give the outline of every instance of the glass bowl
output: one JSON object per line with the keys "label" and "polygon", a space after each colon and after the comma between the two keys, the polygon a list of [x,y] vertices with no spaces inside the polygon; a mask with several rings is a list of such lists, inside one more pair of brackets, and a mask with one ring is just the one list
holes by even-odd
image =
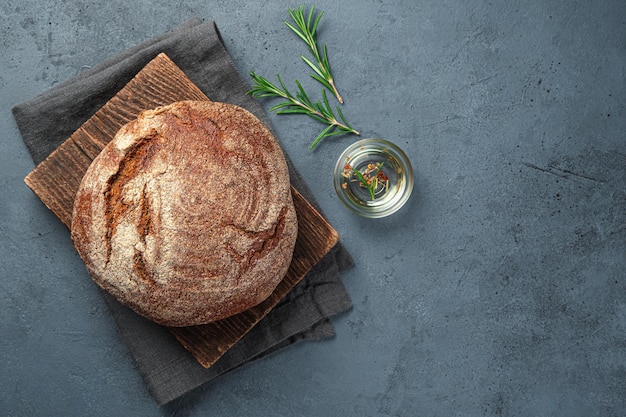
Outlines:
{"label": "glass bowl", "polygon": [[334,185],[338,196],[344,205],[357,214],[371,218],[379,218],[391,215],[397,211],[406,203],[410,196],[413,188],[413,174],[411,165],[405,153],[394,144],[384,139],[371,138],[361,140],[349,146],[341,155],[337,161],[334,171]]}

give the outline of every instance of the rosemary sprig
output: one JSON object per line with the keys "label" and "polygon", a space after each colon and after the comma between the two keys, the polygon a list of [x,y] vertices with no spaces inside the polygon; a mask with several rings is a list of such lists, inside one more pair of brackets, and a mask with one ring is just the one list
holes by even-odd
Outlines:
{"label": "rosemary sprig", "polygon": [[[360,186],[367,189],[373,202],[376,196],[376,191],[379,185],[384,186],[387,192],[389,184],[389,178],[381,171],[385,161],[378,163],[369,163],[363,172],[355,168],[349,163],[347,158],[343,171],[341,175],[351,181],[358,181]],[[343,182],[342,187],[347,189],[347,184]],[[351,180],[353,174],[356,178],[356,180]]]}
{"label": "rosemary sprig", "polygon": [[279,75],[277,75],[280,87],[277,86],[261,76],[257,75],[252,71],[250,74],[254,82],[252,88],[247,92],[256,98],[280,97],[286,100],[271,107],[270,110],[276,112],[276,114],[305,114],[314,119],[329,125],[322,130],[309,147],[309,149],[313,149],[321,140],[327,137],[334,136],[347,133],[359,135],[360,133],[353,128],[346,120],[340,108],[336,107],[340,122],[336,117],[328,101],[326,93],[322,88],[323,104],[319,101],[313,103],[298,80],[295,81],[299,91],[294,95],[288,90]]}
{"label": "rosemary sprig", "polygon": [[350,168],[354,174],[360,182],[363,187],[367,188],[370,194],[371,199],[375,201],[375,192],[378,186],[378,173],[382,170],[383,162],[377,165],[377,169],[370,174],[368,173],[367,177],[357,169],[353,167]]}
{"label": "rosemary sprig", "polygon": [[317,43],[316,34],[317,28],[321,19],[323,12],[318,13],[314,19],[314,5],[310,9],[308,15],[305,20],[305,7],[301,6],[296,9],[287,9],[296,26],[288,22],[284,22],[295,34],[305,42],[310,52],[318,63],[316,64],[304,56],[301,56],[302,60],[315,72],[310,76],[319,82],[335,95],[336,99],[341,103],[344,102],[335,85],[327,55],[327,48],[324,44],[321,55]]}

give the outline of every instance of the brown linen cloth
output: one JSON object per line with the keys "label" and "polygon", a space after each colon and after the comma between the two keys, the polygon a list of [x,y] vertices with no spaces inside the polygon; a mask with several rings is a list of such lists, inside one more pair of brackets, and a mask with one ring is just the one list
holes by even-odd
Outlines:
{"label": "brown linen cloth", "polygon": [[[206,370],[185,350],[167,330],[139,316],[103,292],[104,298],[137,367],[158,404],[165,404],[230,370],[300,340],[324,339],[334,335],[333,327],[328,317],[349,310],[351,302],[338,274],[352,266],[352,259],[343,246],[339,243],[302,281],[281,303],[213,366]],[[138,45],[82,73],[35,98],[13,107],[13,113],[22,136],[36,165],[44,159],[126,84],[138,72],[160,52],[165,52],[210,99],[242,106],[252,112],[269,127],[269,121],[259,104],[246,93],[248,87],[237,71],[221,39],[215,23],[211,21],[204,22],[197,18],[186,22],[172,31]],[[288,160],[292,184],[321,212],[307,185]]]}

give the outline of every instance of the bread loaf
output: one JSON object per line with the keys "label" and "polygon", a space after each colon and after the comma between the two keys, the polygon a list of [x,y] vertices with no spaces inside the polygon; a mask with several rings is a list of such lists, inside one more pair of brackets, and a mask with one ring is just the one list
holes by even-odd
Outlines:
{"label": "bread loaf", "polygon": [[160,324],[171,326],[188,326],[212,322],[249,309],[267,298],[284,276],[290,264],[297,234],[297,220],[290,190],[289,174],[283,153],[270,131],[252,114],[237,106],[216,102],[184,101],[142,113],[136,120],[124,126],[91,164],[83,179],[75,198],[71,228],[72,239],[94,282],[138,313]]}

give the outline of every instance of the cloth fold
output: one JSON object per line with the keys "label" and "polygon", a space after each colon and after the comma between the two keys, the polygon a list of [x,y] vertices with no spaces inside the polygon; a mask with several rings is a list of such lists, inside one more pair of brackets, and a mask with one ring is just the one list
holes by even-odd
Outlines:
{"label": "cloth fold", "polygon": [[[156,402],[163,405],[231,370],[301,340],[319,340],[334,336],[333,326],[328,317],[351,309],[351,301],[340,279],[340,273],[352,267],[352,258],[340,242],[310,272],[268,315],[214,365],[208,369],[203,368],[166,329],[139,316],[104,292],[103,297],[117,325],[120,334]],[[167,33],[137,45],[56,86],[42,94],[13,108],[13,114],[23,139],[35,163],[40,163],[140,71],[146,64],[160,53],[165,52],[210,99],[242,106],[254,114],[270,128],[270,122],[260,105],[246,93],[248,86],[238,72],[223,43],[215,22],[194,18]],[[313,195],[287,155],[292,185],[319,211],[323,214]]]}

